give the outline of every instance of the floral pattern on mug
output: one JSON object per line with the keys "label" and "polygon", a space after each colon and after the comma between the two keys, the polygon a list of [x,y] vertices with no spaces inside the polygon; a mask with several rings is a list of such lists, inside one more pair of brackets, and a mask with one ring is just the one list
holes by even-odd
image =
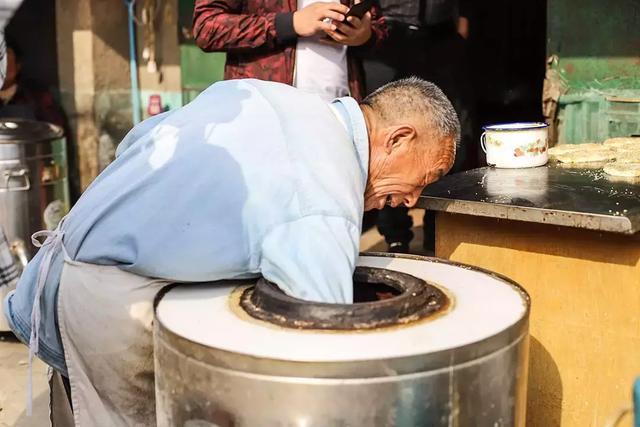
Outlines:
{"label": "floral pattern on mug", "polygon": [[502,146],[503,143],[500,141],[499,140],[488,137],[487,138],[487,143],[494,146],[498,147]]}
{"label": "floral pattern on mug", "polygon": [[514,149],[514,153],[513,153],[515,157],[521,157],[527,155],[536,156],[543,153],[547,152],[546,140],[542,145],[540,139],[537,139],[535,142],[523,145],[518,147]]}

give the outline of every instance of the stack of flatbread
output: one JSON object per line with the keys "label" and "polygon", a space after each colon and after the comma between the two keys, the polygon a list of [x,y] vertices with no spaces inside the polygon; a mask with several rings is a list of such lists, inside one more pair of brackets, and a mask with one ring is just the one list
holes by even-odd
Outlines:
{"label": "stack of flatbread", "polygon": [[640,178],[640,137],[629,137],[627,138],[614,138],[608,139],[601,144],[597,143],[591,143],[562,145],[550,148],[548,152],[550,159],[555,160],[563,164],[574,166],[587,166],[593,168],[597,168],[602,167],[605,173],[614,176]]}

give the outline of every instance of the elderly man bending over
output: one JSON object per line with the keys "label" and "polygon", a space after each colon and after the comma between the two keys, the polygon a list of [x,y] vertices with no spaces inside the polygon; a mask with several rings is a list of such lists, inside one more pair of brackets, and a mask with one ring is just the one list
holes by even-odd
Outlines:
{"label": "elderly man bending over", "polygon": [[348,96],[327,104],[318,97],[278,83],[248,79],[216,83],[185,107],[149,119],[134,128],[119,145],[116,160],[94,181],[55,232],[41,232],[46,241],[21,278],[16,292],[5,300],[12,331],[42,359],[69,380],[76,426],[155,425],[152,340],[151,327],[154,295],[169,282],[200,282],[263,276],[297,298],[334,303],[352,302],[352,277],[358,252],[363,210],[402,205],[413,206],[424,187],[445,174],[453,164],[460,126],[452,105],[435,85],[412,77],[386,85],[358,104]]}

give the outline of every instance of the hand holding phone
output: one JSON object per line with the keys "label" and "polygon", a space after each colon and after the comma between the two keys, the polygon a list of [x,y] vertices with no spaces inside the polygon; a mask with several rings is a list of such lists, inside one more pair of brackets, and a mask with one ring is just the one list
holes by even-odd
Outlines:
{"label": "hand holding phone", "polygon": [[348,10],[348,7],[339,3],[325,2],[315,2],[293,13],[293,21],[294,31],[301,37],[313,37],[323,32],[335,31],[337,28],[335,24],[343,21]]}
{"label": "hand holding phone", "polygon": [[359,46],[365,44],[371,37],[372,32],[371,25],[371,14],[369,11],[373,4],[373,0],[365,0],[354,5],[347,11],[343,22],[334,22],[336,29],[326,32],[334,41],[342,45],[353,46]]}

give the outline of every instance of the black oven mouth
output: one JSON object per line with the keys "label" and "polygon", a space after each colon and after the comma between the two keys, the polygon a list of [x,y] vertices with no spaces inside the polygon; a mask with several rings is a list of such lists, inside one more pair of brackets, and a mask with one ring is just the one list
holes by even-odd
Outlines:
{"label": "black oven mouth", "polygon": [[357,267],[354,273],[353,304],[330,304],[307,301],[289,296],[280,290],[277,285],[262,278],[255,285],[244,290],[240,298],[240,305],[245,312],[254,318],[283,327],[300,329],[341,330],[363,330],[404,325],[431,317],[444,311],[450,304],[448,296],[436,286],[426,281],[406,273],[381,268],[367,267]]}

